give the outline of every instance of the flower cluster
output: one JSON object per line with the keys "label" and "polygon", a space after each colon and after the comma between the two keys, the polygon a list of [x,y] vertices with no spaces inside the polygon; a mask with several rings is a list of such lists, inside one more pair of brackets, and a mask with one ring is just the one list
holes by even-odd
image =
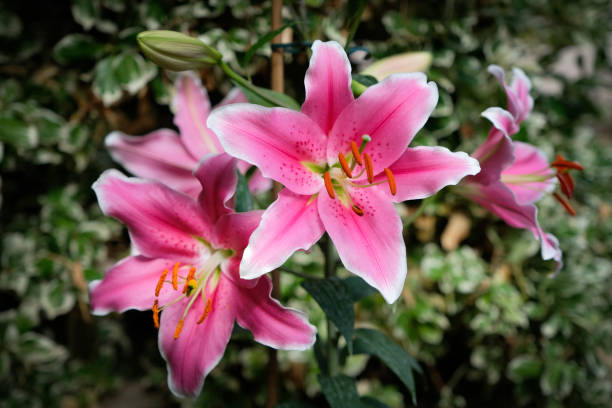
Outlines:
{"label": "flower cluster", "polygon": [[[176,395],[195,396],[200,392],[205,376],[218,363],[230,338],[234,321],[251,331],[256,341],[275,348],[304,349],[314,344],[315,330],[299,312],[285,308],[269,296],[273,285],[265,274],[281,266],[295,251],[309,249],[327,232],[347,270],[363,278],[391,304],[401,295],[407,271],[406,251],[400,218],[393,203],[426,198],[446,186],[460,184],[460,190],[514,227],[530,229],[542,243],[542,257],[562,261],[556,238],[540,229],[534,202],[555,187],[555,177],[560,183],[562,194],[570,199],[575,184],[568,171],[582,167],[560,157],[549,166],[543,154],[531,145],[510,140],[533,107],[528,78],[516,69],[513,85],[506,86],[501,69],[491,68],[506,90],[509,111],[491,107],[482,114],[493,123],[488,139],[472,156],[440,147],[408,146],[438,103],[437,86],[420,73],[393,74],[355,98],[351,89],[351,67],[344,49],[336,42],[315,42],[305,79],[306,97],[300,111],[249,104],[241,91],[233,90],[219,108],[212,110],[204,88],[192,73],[178,76],[174,99],[175,123],[181,133],[163,128],[140,138],[112,132],[105,141],[115,160],[140,178],[128,178],[114,170],[106,171],[93,186],[103,212],[127,224],[133,247],[132,254],[109,269],[102,280],[91,283],[91,305],[96,314],[133,309],[153,311],[153,324],[159,328],[159,348],[168,365],[169,386]],[[243,173],[252,166],[258,167],[249,180],[253,193],[270,189],[272,179],[285,186],[267,209],[238,213],[233,209],[238,170]],[[574,211],[565,199],[561,199],[568,211]]]}

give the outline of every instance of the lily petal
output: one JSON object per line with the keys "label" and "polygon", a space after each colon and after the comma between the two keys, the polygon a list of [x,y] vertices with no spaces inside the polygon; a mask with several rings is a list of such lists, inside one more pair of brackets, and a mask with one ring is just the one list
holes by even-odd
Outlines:
{"label": "lily petal", "polygon": [[263,276],[254,288],[236,287],[239,292],[236,316],[238,324],[252,332],[255,340],[270,347],[287,350],[303,350],[311,347],[315,341],[316,328],[308,323],[306,316],[297,310],[283,307],[277,300],[271,297],[272,284],[269,276]]}
{"label": "lily petal", "polygon": [[438,101],[438,92],[435,83],[428,81],[423,73],[394,74],[381,82],[367,89],[362,95],[343,110],[336,121],[331,131],[327,148],[327,160],[330,165],[338,162],[338,153],[350,153],[350,142],[354,141],[359,147],[362,142],[362,136],[368,134],[372,139],[363,150],[372,157],[374,175],[380,172],[399,158],[418,131],[422,128]]}
{"label": "lily petal", "polygon": [[201,184],[202,188],[200,195],[198,197],[198,202],[202,208],[204,216],[210,224],[215,224],[222,215],[230,213],[232,209],[228,202],[233,198],[237,184],[236,163],[236,159],[226,154],[210,154],[205,156],[198,165],[193,174]]}
{"label": "lily petal", "polygon": [[[271,179],[265,178],[259,169],[256,169],[251,176],[249,180],[249,189],[252,194],[256,195],[262,193],[271,189],[273,185],[273,181]],[[237,161],[237,168],[242,174],[246,174],[248,170],[252,167],[251,164],[241,160]]]}
{"label": "lily petal", "polygon": [[[163,271],[171,269],[175,262],[167,259],[153,259],[142,256],[130,256],[117,263],[107,271],[103,279],[90,282],[90,303],[94,315],[104,315],[112,311],[120,313],[129,309],[144,310],[151,309],[156,298],[155,289]],[[167,303],[176,297],[177,292],[173,290],[170,284],[163,285],[157,298],[162,305]]]}
{"label": "lily petal", "polygon": [[193,237],[198,236],[208,240],[213,236],[213,226],[203,217],[201,208],[193,198],[169,188],[161,183],[134,178],[129,178],[115,170],[106,170],[92,186],[98,198],[98,203],[105,214],[116,218],[126,224],[129,230],[132,243],[140,254],[153,258],[162,258],[185,262],[198,259],[204,247]]}
{"label": "lily petal", "polygon": [[[468,175],[475,175],[481,170],[477,161],[463,152],[454,153],[443,147],[431,147],[422,146],[406,149],[403,155],[389,167],[397,184],[397,194],[392,196],[388,189],[381,186],[389,197],[396,202],[425,198],[434,194],[445,186],[457,184],[463,178]],[[386,181],[385,174],[378,174],[373,182]]]}
{"label": "lily petal", "polygon": [[196,397],[200,393],[206,376],[218,363],[222,357],[231,335],[235,318],[235,305],[236,291],[234,285],[221,274],[217,286],[212,294],[211,305],[211,311],[201,324],[196,324],[204,310],[205,304],[200,296],[196,299],[185,317],[183,327],[178,338],[174,339],[175,330],[184,313],[189,299],[182,300],[162,312],[158,340],[160,352],[167,363],[169,387],[175,395],[180,396]]}
{"label": "lily petal", "polygon": [[270,108],[249,104],[233,104],[215,110],[208,119],[208,125],[218,136],[225,150],[231,155],[255,165],[261,170],[264,176],[279,181],[297,194],[313,194],[319,191],[323,185],[323,178],[306,167],[303,163],[314,163],[319,165],[324,163],[326,137],[321,131],[318,125],[307,116],[299,112],[284,108]]}
{"label": "lily petal", "polygon": [[485,142],[471,155],[479,161],[481,168],[481,172],[469,180],[485,185],[498,181],[503,170],[510,166],[514,159],[514,147],[512,141],[509,136],[516,128],[513,117],[509,112],[497,107],[486,109],[481,115],[490,120],[493,125]]}
{"label": "lily petal", "polygon": [[255,210],[247,212],[226,214],[220,217],[216,225],[216,241],[219,247],[233,250],[240,255],[248,243],[253,231],[258,227],[264,210]]}
{"label": "lily petal", "polygon": [[[530,144],[522,142],[514,142],[515,149],[514,152],[516,158],[510,166],[502,172],[502,180],[514,193],[519,203],[532,203],[540,199],[543,194],[552,191],[557,183],[553,177],[554,172],[550,169],[548,161],[543,151]],[[525,176],[540,177],[547,179],[544,181],[538,181],[528,182],[520,179]]]}
{"label": "lily petal", "polygon": [[399,296],[402,290],[407,271],[407,263],[405,246],[402,234],[402,223],[391,201],[380,191],[376,187],[365,189],[355,189],[349,192],[352,199],[364,212],[363,216],[357,215],[350,207],[343,204],[340,199],[332,199],[326,194],[320,194],[318,200],[319,213],[326,229],[335,246],[344,265],[349,271],[359,276],[372,286],[380,291],[382,295],[388,303],[393,303]]}
{"label": "lily petal", "polygon": [[217,153],[223,151],[217,137],[206,127],[206,118],[210,115],[211,105],[208,95],[199,78],[191,72],[187,72],[179,75],[175,85],[176,89],[173,101],[173,105],[175,112],[174,123],[179,128],[181,137],[185,145],[192,155],[198,160],[207,153]]}
{"label": "lily petal", "polygon": [[245,279],[254,279],[282,265],[296,250],[308,250],[320,239],[324,232],[324,228],[319,216],[316,201],[309,196],[296,194],[287,189],[283,189],[278,193],[278,198],[263,214],[259,227],[253,232],[248,245],[244,252],[240,268],[241,277]]}
{"label": "lily petal", "polygon": [[198,161],[187,151],[179,137],[174,131],[167,129],[160,129],[143,136],[130,136],[118,131],[110,133],[105,140],[105,144],[114,160],[135,175],[141,177],[155,179],[169,186],[192,196],[197,195],[201,189],[200,185],[191,173]]}
{"label": "lily petal", "polygon": [[306,96],[301,111],[318,124],[324,134],[328,134],[341,111],[355,99],[351,90],[351,65],[343,48],[336,41],[324,42],[317,40],[312,46],[312,55],[305,79]]}
{"label": "lily petal", "polygon": [[521,107],[521,111],[516,121],[519,123],[526,119],[533,109],[534,104],[534,100],[529,94],[531,87],[531,81],[524,72],[524,71],[519,68],[513,68],[513,79],[510,88],[516,96],[516,98],[520,101]]}

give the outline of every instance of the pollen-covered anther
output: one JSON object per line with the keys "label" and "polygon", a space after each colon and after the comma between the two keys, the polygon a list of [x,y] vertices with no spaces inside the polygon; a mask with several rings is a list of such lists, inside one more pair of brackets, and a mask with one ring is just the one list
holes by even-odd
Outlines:
{"label": "pollen-covered anther", "polygon": [[571,198],[573,194],[574,188],[574,183],[572,178],[569,173],[562,172],[558,172],[556,176],[559,181],[560,187],[562,192],[567,198]]}
{"label": "pollen-covered anther", "polygon": [[197,322],[197,324],[201,324],[204,321],[211,311],[212,307],[211,301],[212,300],[208,299],[205,307],[203,313]]}
{"label": "pollen-covered anther", "polygon": [[335,194],[331,179],[331,177],[328,171],[324,173],[324,182],[326,190],[330,197],[330,198],[335,199]]}
{"label": "pollen-covered anther", "polygon": [[189,271],[187,276],[185,280],[185,282],[182,293],[187,293],[189,288],[190,288],[190,285],[194,285],[192,289],[196,287],[198,282],[194,279],[196,267],[192,267]]}
{"label": "pollen-covered anther", "polygon": [[161,275],[156,286],[155,291],[155,295],[156,297],[160,295],[159,294],[162,288],[166,277],[168,273],[168,270],[164,270]]}
{"label": "pollen-covered anther", "polygon": [[371,158],[369,154],[364,152],[363,156],[365,163],[365,165],[367,176],[369,183],[373,183],[374,179],[373,167]]}
{"label": "pollen-covered anther", "polygon": [[174,339],[177,340],[182,330],[184,322],[184,318],[182,318],[178,323],[176,329],[175,328]]}
{"label": "pollen-covered anther", "polygon": [[346,175],[350,178],[352,178],[352,172],[344,155],[340,152],[338,155],[339,162],[342,168]]}
{"label": "pollen-covered anther", "polygon": [[565,159],[561,155],[557,155],[557,156],[556,160],[552,163],[551,162],[551,167],[555,167],[559,170],[566,169],[572,169],[581,171],[585,169],[579,164]]}
{"label": "pollen-covered anther", "polygon": [[176,262],[178,263],[175,263],[172,274],[172,285],[174,290],[177,290],[178,288],[178,271],[180,264],[180,262]]}
{"label": "pollen-covered anther", "polygon": [[384,168],[384,170],[389,186],[390,191],[392,195],[395,195],[397,191],[397,188],[395,180],[393,174],[389,168]]}
{"label": "pollen-covered anther", "polygon": [[359,216],[363,216],[364,214],[364,213],[363,209],[358,206],[359,205],[353,204],[352,206],[352,210]]}
{"label": "pollen-covered anther", "polygon": [[363,166],[363,160],[361,154],[357,145],[354,141],[351,141],[350,144],[351,150],[354,158],[357,163],[361,166]]}
{"label": "pollen-covered anther", "polygon": [[154,302],[152,309],[153,315],[153,319],[155,328],[159,328],[159,308],[158,301],[157,298]]}
{"label": "pollen-covered anther", "polygon": [[575,216],[576,214],[575,210],[571,207],[571,206],[562,196],[555,192],[554,191],[553,195],[557,200],[565,209],[570,215]]}

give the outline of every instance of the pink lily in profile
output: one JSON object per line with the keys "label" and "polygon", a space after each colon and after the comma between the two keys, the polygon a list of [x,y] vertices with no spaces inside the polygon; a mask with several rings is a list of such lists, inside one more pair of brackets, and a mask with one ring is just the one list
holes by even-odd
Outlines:
{"label": "pink lily in profile", "polygon": [[[143,136],[130,136],[118,131],[111,132],[106,138],[105,143],[115,161],[137,176],[157,180],[174,189],[196,197],[202,188],[192,173],[198,163],[206,154],[224,152],[217,137],[206,125],[206,120],[211,111],[211,104],[208,95],[199,78],[190,72],[179,75],[175,83],[175,92],[172,103],[175,113],[174,122],[179,130],[179,134],[169,129],[160,129]],[[257,193],[268,190],[272,184],[271,180],[263,178],[260,172],[256,170],[249,181],[251,192]],[[220,106],[247,101],[245,95],[236,87],[221,101]],[[240,172],[245,173],[251,166],[245,162],[238,162]]]}
{"label": "pink lily in profile", "polygon": [[[541,255],[544,260],[554,259],[557,263],[556,272],[562,267],[562,254],[556,237],[543,231],[538,223],[536,203],[545,193],[551,193],[555,188],[557,179],[560,183],[561,191],[567,198],[571,198],[574,188],[574,182],[568,170],[583,170],[580,165],[558,156],[556,161],[550,165],[543,152],[531,144],[512,141],[511,136],[518,132],[520,123],[528,116],[533,107],[533,98],[528,94],[532,84],[521,69],[514,68],[514,79],[510,87],[505,83],[503,69],[493,65],[488,70],[495,75],[503,85],[506,92],[510,112],[496,107],[487,109],[483,114],[493,125],[485,143],[476,150],[472,156],[479,160],[482,170],[478,175],[469,177],[462,181],[460,191],[512,226],[529,230],[541,243]],[[572,216],[575,212],[569,203],[559,194],[554,192],[554,196]]]}
{"label": "pink lily in profile", "polygon": [[196,396],[200,393],[205,377],[219,362],[230,338],[234,322],[251,331],[256,341],[274,348],[301,350],[309,347],[315,342],[315,330],[300,312],[283,307],[270,296],[272,285],[268,276],[257,280],[244,280],[239,277],[238,268],[243,251],[253,230],[260,221],[261,211],[236,213],[228,207],[236,186],[235,159],[224,154],[206,156],[194,174],[203,189],[196,199],[154,181],[126,177],[116,170],[105,171],[93,186],[103,212],[125,223],[138,254],[127,257],[109,269],[102,280],[91,283],[90,296],[93,311],[97,316],[111,311],[122,312],[129,309],[152,310],[154,323],[159,329],[159,349],[168,366],[168,382],[173,393],[180,396]]}
{"label": "pink lily in profile", "polygon": [[266,211],[259,226],[252,235],[240,266],[241,277],[248,279],[255,278],[281,265],[297,250],[307,250],[327,232],[334,243],[345,267],[379,290],[388,303],[393,303],[401,293],[407,270],[405,246],[402,234],[402,223],[392,203],[430,196],[446,185],[455,184],[465,176],[479,172],[478,162],[464,153],[453,153],[443,147],[423,147],[407,148],[409,143],[424,124],[437,103],[437,86],[420,73],[391,75],[383,81],[369,88],[356,101],[351,91],[351,67],[345,52],[338,43],[316,41],[305,80],[306,99],[300,112],[282,108],[267,108],[255,105],[237,104],[221,108],[212,113],[207,122],[227,152],[260,168],[264,176],[276,180],[285,186],[278,198]]}

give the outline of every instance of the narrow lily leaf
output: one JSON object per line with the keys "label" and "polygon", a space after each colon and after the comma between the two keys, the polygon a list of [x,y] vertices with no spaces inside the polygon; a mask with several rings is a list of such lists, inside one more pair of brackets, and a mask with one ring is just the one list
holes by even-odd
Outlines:
{"label": "narrow lily leaf", "polygon": [[254,205],[253,203],[253,199],[250,192],[247,179],[243,174],[236,170],[238,177],[238,182],[236,187],[235,198],[235,212],[245,212],[253,210]]}
{"label": "narrow lily leaf", "polygon": [[242,66],[244,67],[248,66],[256,51],[258,50],[287,28],[292,26],[296,23],[293,22],[286,24],[279,28],[275,30],[269,32],[263,36],[254,44],[249,48],[244,57],[242,61]]}
{"label": "narrow lily leaf", "polygon": [[375,77],[371,75],[357,74],[352,74],[352,79],[367,87],[374,85],[378,83],[378,81]]}
{"label": "narrow lily leaf", "polygon": [[416,405],[416,392],[413,371],[422,372],[418,363],[399,346],[384,334],[376,330],[362,328],[356,330],[355,345],[355,353],[360,353],[374,355],[384,362],[400,379],[406,386],[410,392],[412,397],[412,402]]}
{"label": "narrow lily leaf", "polygon": [[345,338],[350,353],[352,353],[352,339],[354,332],[354,317],[353,302],[346,285],[344,281],[336,277],[325,278],[327,279],[307,280],[301,284],[308,291]]}
{"label": "narrow lily leaf", "polygon": [[377,293],[376,289],[367,284],[364,280],[359,277],[355,276],[351,276],[343,280],[347,288],[350,297],[354,303],[364,298]]}
{"label": "narrow lily leaf", "polygon": [[251,89],[236,83],[244,92],[249,102],[252,103],[268,107],[273,107],[277,106],[286,107],[295,110],[300,110],[300,104],[291,97],[285,94],[273,91],[265,88],[257,87],[253,85]]}
{"label": "narrow lily leaf", "polygon": [[321,387],[323,393],[331,408],[354,408],[360,406],[360,402],[355,381],[354,379],[344,375],[342,375],[331,377],[320,375],[318,377]]}
{"label": "narrow lily leaf", "polygon": [[316,334],[316,341],[313,347],[314,355],[320,370],[323,373],[328,373],[328,369],[327,354],[325,348],[325,341],[320,338],[319,334]]}

